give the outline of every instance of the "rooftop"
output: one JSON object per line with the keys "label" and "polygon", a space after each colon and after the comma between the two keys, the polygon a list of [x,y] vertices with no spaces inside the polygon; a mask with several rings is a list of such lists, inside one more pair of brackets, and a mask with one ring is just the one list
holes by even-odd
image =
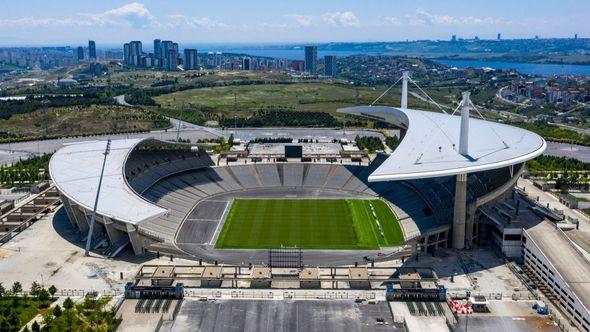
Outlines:
{"label": "rooftop", "polygon": [[405,109],[382,106],[357,106],[338,110],[338,112],[366,117],[386,122],[406,130],[406,134],[393,154],[367,178],[370,182],[438,177],[489,170],[518,164],[536,157],[546,149],[546,141],[538,135],[526,130],[504,124],[471,118],[469,122],[469,132],[468,157],[458,153],[461,120],[460,116],[410,109]]}
{"label": "rooftop", "polygon": [[[73,202],[92,211],[96,195],[107,141],[93,141],[67,145],[56,152],[50,160],[49,169],[51,177],[61,193],[65,195]],[[167,210],[145,200],[135,193],[127,184],[123,174],[124,164],[128,154],[142,139],[112,140],[110,152],[107,158],[97,211],[101,215],[135,225],[147,220],[166,214]]]}

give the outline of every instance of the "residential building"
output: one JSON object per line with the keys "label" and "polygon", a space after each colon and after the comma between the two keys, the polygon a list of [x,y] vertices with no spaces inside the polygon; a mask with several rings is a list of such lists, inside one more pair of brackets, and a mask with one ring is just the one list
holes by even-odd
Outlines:
{"label": "residential building", "polygon": [[248,57],[244,57],[242,60],[242,70],[251,70],[251,59]]}
{"label": "residential building", "polygon": [[89,54],[89,59],[97,59],[96,52],[96,46],[95,41],[91,40],[89,40],[88,45]]}
{"label": "residential building", "polygon": [[317,46],[305,46],[305,71],[311,74],[316,74],[317,72]]}
{"label": "residential building", "polygon": [[193,70],[197,69],[198,61],[197,54],[197,50],[195,49],[184,49],[184,61],[183,65],[185,70]]}
{"label": "residential building", "polygon": [[80,45],[77,49],[77,59],[80,61],[84,60],[84,48],[81,46]]}
{"label": "residential building", "polygon": [[337,74],[336,60],[336,56],[332,55],[328,55],[324,57],[324,72],[325,76],[335,77]]}

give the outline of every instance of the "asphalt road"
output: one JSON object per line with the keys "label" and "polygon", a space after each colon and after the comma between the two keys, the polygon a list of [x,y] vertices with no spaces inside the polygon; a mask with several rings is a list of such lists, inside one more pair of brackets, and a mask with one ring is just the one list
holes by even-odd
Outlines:
{"label": "asphalt road", "polygon": [[590,162],[590,147],[577,145],[573,144],[561,143],[547,142],[547,148],[544,154],[545,155],[560,157],[564,157],[577,159],[584,162]]}
{"label": "asphalt road", "polygon": [[151,137],[163,140],[176,140],[179,121],[180,123],[180,137],[184,139],[189,139],[193,142],[198,139],[213,138],[221,136],[229,137],[230,134],[235,133],[235,137],[243,140],[247,140],[259,137],[276,137],[309,138],[319,139],[324,138],[340,138],[345,137],[353,141],[356,135],[365,136],[381,136],[381,133],[367,130],[318,129],[286,128],[263,128],[220,130],[213,128],[203,127],[175,119],[170,119],[173,125],[172,129],[154,131],[147,133],[121,134],[111,135],[100,135],[89,137],[76,137],[36,141],[24,142],[5,144],[0,144],[0,164],[7,164],[36,155],[47,153],[52,153],[63,146],[67,144],[84,141],[91,141],[113,139],[146,138]]}
{"label": "asphalt road", "polygon": [[[303,332],[316,331],[404,331],[403,326],[394,324],[386,301],[375,304],[358,304],[350,300],[315,300],[293,301],[253,300],[219,300],[214,302],[208,301],[185,300],[171,328],[172,332],[191,331],[245,331],[249,332],[280,331],[299,331]],[[377,325],[377,319],[383,319],[388,325]]]}

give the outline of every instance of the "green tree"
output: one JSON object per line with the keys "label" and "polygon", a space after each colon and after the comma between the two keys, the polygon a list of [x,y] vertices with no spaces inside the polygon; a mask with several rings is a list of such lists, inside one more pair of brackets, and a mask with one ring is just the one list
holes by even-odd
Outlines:
{"label": "green tree", "polygon": [[34,332],[40,332],[40,327],[37,321],[34,321],[31,327],[31,331]]}
{"label": "green tree", "polygon": [[48,290],[49,294],[50,292],[51,297],[55,297],[54,296],[57,291],[57,287],[56,289],[55,285],[51,285]]}
{"label": "green tree", "polygon": [[74,303],[69,296],[64,301],[63,305],[65,309],[69,311],[70,310],[74,307]]}
{"label": "green tree", "polygon": [[33,296],[37,296],[39,291],[40,291],[41,287],[42,288],[40,284],[35,281],[34,281],[31,286],[30,293]]}
{"label": "green tree", "polygon": [[6,290],[2,284],[1,282],[0,285],[0,299],[3,298],[6,292]]}
{"label": "green tree", "polygon": [[13,283],[12,287],[12,291],[13,295],[15,295],[22,292],[23,291],[22,284],[21,286],[20,282],[17,281]]}
{"label": "green tree", "polygon": [[53,310],[53,316],[56,316],[54,317],[59,318],[62,314],[62,310],[60,306],[58,305],[56,305]]}
{"label": "green tree", "polygon": [[50,298],[50,294],[49,293],[46,289],[43,288],[40,290],[39,291],[37,296],[39,300],[40,301],[43,303],[47,302]]}

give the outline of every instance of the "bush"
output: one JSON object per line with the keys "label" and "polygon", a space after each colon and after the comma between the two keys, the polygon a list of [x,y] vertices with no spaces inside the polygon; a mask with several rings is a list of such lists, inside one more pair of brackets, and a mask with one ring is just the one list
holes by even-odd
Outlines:
{"label": "bush", "polygon": [[361,150],[366,150],[370,153],[375,153],[375,151],[384,149],[383,143],[379,137],[371,136],[367,136],[361,137],[357,135],[355,138],[355,143],[356,141],[357,147]]}

